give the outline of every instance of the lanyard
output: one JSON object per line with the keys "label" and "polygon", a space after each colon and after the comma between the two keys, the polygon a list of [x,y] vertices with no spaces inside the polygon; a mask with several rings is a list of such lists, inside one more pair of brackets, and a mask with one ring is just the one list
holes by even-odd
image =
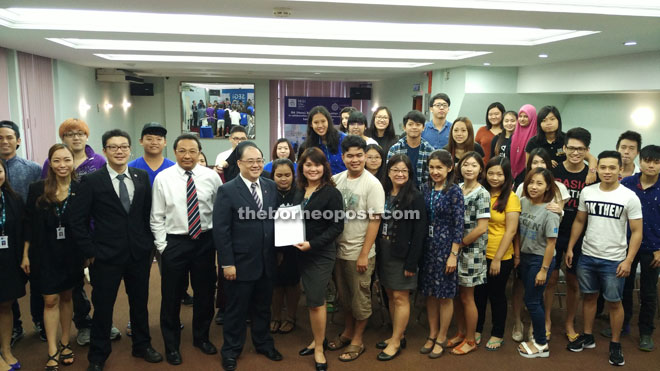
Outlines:
{"label": "lanyard", "polygon": [[[434,224],[435,206],[435,202],[441,198],[442,194],[442,190],[437,191],[433,189],[431,191],[431,200],[429,210],[430,208],[431,220],[431,224]],[[438,195],[435,198],[434,195]]]}
{"label": "lanyard", "polygon": [[[58,219],[59,223],[59,227],[61,227],[62,223],[61,219],[66,209],[71,193],[71,185],[70,183],[68,190],[68,194],[61,208],[56,204],[55,206]],[[3,201],[4,199],[4,194],[3,196]],[[4,223],[4,218],[3,221]]]}
{"label": "lanyard", "polygon": [[6,206],[4,192],[0,191],[2,203],[2,211],[1,222],[0,227],[2,231],[2,235],[5,236],[4,229],[6,221]]}

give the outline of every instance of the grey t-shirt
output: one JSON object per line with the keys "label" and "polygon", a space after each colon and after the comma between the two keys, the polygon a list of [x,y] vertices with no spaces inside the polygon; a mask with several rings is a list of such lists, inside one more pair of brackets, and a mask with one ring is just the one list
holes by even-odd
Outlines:
{"label": "grey t-shirt", "polygon": [[[521,200],[522,211],[520,215],[519,229],[521,248],[522,253],[541,255],[545,255],[545,251],[547,244],[547,238],[557,237],[560,220],[560,216],[546,209],[546,203],[535,205],[524,196]],[[555,251],[553,251],[553,256],[555,255]]]}

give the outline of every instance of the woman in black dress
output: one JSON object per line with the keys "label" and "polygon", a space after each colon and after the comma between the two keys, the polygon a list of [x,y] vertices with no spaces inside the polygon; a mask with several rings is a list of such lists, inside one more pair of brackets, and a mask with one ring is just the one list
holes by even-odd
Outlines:
{"label": "woman in black dress", "polygon": [[[49,151],[49,167],[46,179],[30,185],[28,195],[26,209],[26,239],[22,267],[26,273],[30,275],[33,282],[38,282],[38,288],[44,299],[44,320],[48,343],[48,359],[45,370],[52,371],[58,370],[58,364],[69,365],[74,362],[74,355],[69,342],[73,308],[72,301],[72,289],[82,278],[82,260],[76,248],[69,225],[69,206],[75,196],[77,185],[72,152],[68,147],[62,144],[54,144]],[[61,325],[62,334],[58,344],[57,339],[58,325]]]}
{"label": "woman in black dress", "polygon": [[[276,248],[277,267],[274,279],[274,287],[272,301],[272,314],[270,326],[270,332],[285,334],[294,330],[296,325],[296,312],[300,294],[300,274],[298,270],[296,258],[298,250],[292,246],[284,246],[286,247]],[[283,206],[291,206],[296,192],[296,188],[294,182],[294,165],[290,159],[276,159],[272,164],[271,171],[271,178],[275,181],[278,192],[278,205]],[[287,316],[283,321],[281,319],[283,301],[286,300]]]}
{"label": "woman in black dress", "polygon": [[427,220],[425,204],[423,196],[416,188],[414,180],[414,170],[408,157],[402,154],[398,154],[391,157],[387,164],[386,176],[383,183],[386,196],[385,213],[381,224],[377,241],[377,262],[379,278],[386,290],[389,301],[389,311],[392,318],[393,332],[390,339],[377,343],[377,348],[383,349],[376,359],[383,361],[391,360],[399,354],[401,347],[405,345],[404,332],[410,316],[410,291],[416,289],[418,264],[423,248],[424,240],[427,229]]}
{"label": "woman in black dress", "polygon": [[335,240],[342,233],[344,226],[344,220],[336,218],[343,210],[343,199],[341,194],[335,187],[331,177],[330,165],[323,152],[315,146],[304,151],[299,160],[297,181],[298,189],[294,198],[294,204],[300,204],[305,216],[305,235],[308,240],[295,246],[300,250],[298,257],[298,264],[302,279],[302,283],[306,298],[314,340],[299,352],[300,356],[314,355],[316,370],[327,370],[327,363],[324,352],[326,324],[326,312],[325,299],[326,289],[332,275],[336,256],[336,247]]}
{"label": "woman in black dress", "polygon": [[2,355],[0,359],[0,370],[4,371],[17,370],[21,367],[20,362],[13,356],[10,345],[11,341],[13,316],[11,307],[15,300],[25,295],[25,276],[20,268],[20,262],[22,255],[22,245],[23,241],[22,232],[23,204],[21,198],[12,189],[9,183],[7,169],[5,161],[0,161],[0,218],[2,237],[0,237],[0,349]]}

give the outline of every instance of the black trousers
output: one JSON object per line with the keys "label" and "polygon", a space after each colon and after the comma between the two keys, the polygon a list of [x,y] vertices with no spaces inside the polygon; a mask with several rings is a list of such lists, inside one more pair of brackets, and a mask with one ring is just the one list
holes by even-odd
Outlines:
{"label": "black trousers", "polygon": [[271,316],[270,307],[272,299],[273,283],[272,279],[263,274],[260,278],[254,281],[223,281],[227,300],[223,328],[223,337],[224,341],[221,352],[223,358],[236,358],[241,354],[246,338],[246,320],[250,316],[252,320],[251,329],[251,336],[253,344],[256,350],[267,351],[274,348],[274,342],[269,330]]}
{"label": "black trousers", "polygon": [[201,234],[198,240],[192,240],[188,236],[168,235],[166,248],[161,255],[161,290],[162,296],[160,316],[160,325],[166,352],[178,351],[180,344],[180,311],[183,288],[184,277],[190,273],[191,283],[193,290],[193,342],[209,341],[210,326],[214,313],[214,298],[216,278],[215,253],[211,230]]}
{"label": "black trousers", "polygon": [[636,275],[637,266],[641,263],[640,286],[640,295],[641,303],[638,322],[640,335],[652,335],[654,328],[654,316],[656,312],[657,296],[657,284],[660,268],[652,268],[651,263],[653,260],[653,252],[639,251],[636,256],[631,267],[630,275],[626,279],[622,303],[624,310],[624,326],[630,323],[633,313],[633,292]]}
{"label": "black trousers", "polygon": [[[510,259],[501,261],[500,275],[494,276],[488,275],[487,279],[487,283],[477,286],[474,291],[475,301],[478,312],[478,319],[476,328],[476,332],[483,333],[484,324],[486,313],[487,301],[490,301],[491,307],[492,327],[491,336],[503,338],[506,324],[507,308],[506,285],[514,264],[514,260]],[[489,271],[492,260],[487,258],[487,268]]]}
{"label": "black trousers", "polygon": [[103,364],[112,351],[109,336],[112,324],[114,306],[120,284],[123,279],[129,302],[129,310],[132,332],[133,350],[141,351],[151,345],[151,340],[149,332],[148,313],[147,305],[151,262],[148,256],[137,261],[131,259],[126,264],[117,265],[97,260],[90,268],[90,275],[92,287],[92,300],[94,308],[91,331],[91,339],[88,357],[89,362]]}

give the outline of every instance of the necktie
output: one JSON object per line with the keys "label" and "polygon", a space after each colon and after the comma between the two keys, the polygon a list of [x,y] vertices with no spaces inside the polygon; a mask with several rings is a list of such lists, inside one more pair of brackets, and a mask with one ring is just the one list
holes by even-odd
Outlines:
{"label": "necktie", "polygon": [[199,206],[197,196],[196,188],[193,180],[191,171],[186,171],[185,174],[188,175],[187,186],[187,202],[188,220],[188,224],[189,234],[192,239],[197,239],[201,233],[201,223],[199,211]]}
{"label": "necktie", "polygon": [[262,208],[262,204],[260,199],[257,193],[257,188],[258,184],[255,182],[251,184],[251,192],[254,199],[257,205],[257,207],[260,211]]}
{"label": "necktie", "polygon": [[124,180],[127,176],[124,174],[120,174],[116,177],[119,181],[119,198],[122,205],[127,213],[128,213],[130,209],[131,203],[127,187],[124,181]]}

